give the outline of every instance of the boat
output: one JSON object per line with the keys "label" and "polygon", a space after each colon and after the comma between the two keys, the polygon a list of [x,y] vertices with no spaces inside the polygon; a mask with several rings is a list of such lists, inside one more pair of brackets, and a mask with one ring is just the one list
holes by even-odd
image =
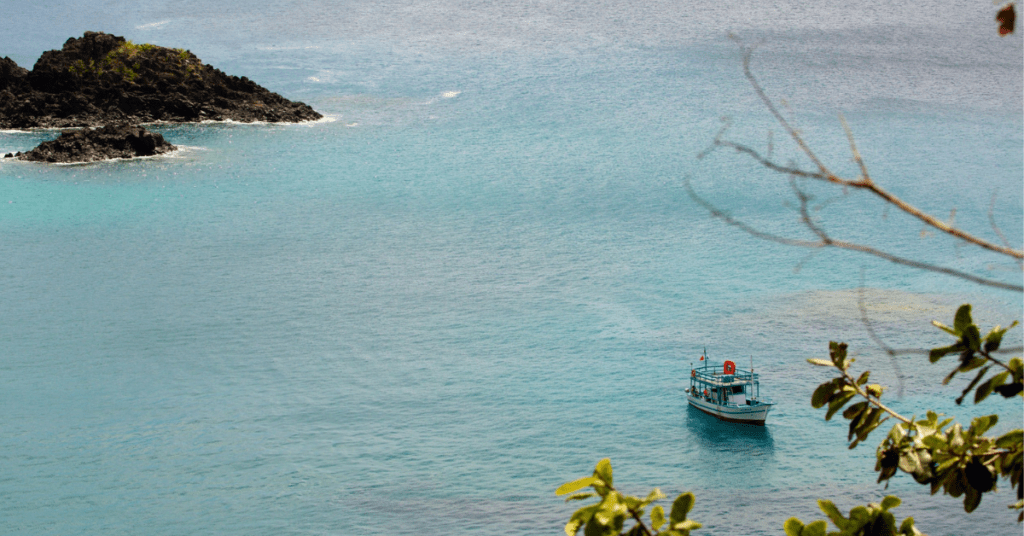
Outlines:
{"label": "boat", "polygon": [[766,417],[774,404],[770,400],[760,395],[758,374],[754,373],[752,366],[750,371],[738,370],[734,361],[727,360],[720,365],[710,363],[702,354],[703,367],[691,368],[690,386],[686,389],[688,404],[723,421],[765,426]]}

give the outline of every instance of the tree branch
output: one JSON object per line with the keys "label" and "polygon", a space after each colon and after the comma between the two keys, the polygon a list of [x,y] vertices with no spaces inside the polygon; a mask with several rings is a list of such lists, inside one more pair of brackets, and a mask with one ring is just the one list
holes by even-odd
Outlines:
{"label": "tree branch", "polygon": [[816,241],[794,239],[760,231],[745,223],[734,218],[702,198],[696,193],[688,177],[684,181],[684,186],[692,199],[706,209],[713,216],[722,220],[726,223],[742,230],[755,237],[787,245],[811,248],[832,247],[865,253],[897,264],[943,274],[973,282],[980,285],[1020,292],[1024,292],[1024,286],[1011,284],[996,280],[981,277],[962,271],[935,265],[898,256],[861,244],[833,239],[811,221],[806,209],[806,195],[801,193],[801,214],[804,222],[821,239]]}
{"label": "tree branch", "polygon": [[[722,139],[725,127],[714,140],[713,146],[728,147],[751,156],[764,166],[775,171],[798,177],[805,177],[869,191],[892,205],[924,222],[928,226],[982,248],[1024,261],[1024,251],[996,244],[980,238],[948,224],[910,204],[876,184],[871,178],[853,140],[853,135],[845,121],[841,118],[855,159],[861,171],[861,177],[856,180],[844,179],[831,172],[806,143],[798,132],[785,118],[767,95],[749,67],[754,48],[741,45],[743,53],[743,72],[757,95],[776,120],[780,124],[802,151],[817,167],[818,172],[808,172],[792,166],[782,166],[761,155],[755,150],[747,146]],[[700,156],[709,153],[705,150]]]}

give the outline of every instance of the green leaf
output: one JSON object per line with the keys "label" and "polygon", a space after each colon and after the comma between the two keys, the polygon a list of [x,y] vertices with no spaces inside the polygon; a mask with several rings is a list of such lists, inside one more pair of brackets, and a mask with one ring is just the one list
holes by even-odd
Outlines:
{"label": "green leaf", "polygon": [[672,529],[686,531],[698,529],[702,527],[702,524],[692,520],[686,520],[679,522],[672,525]]}
{"label": "green leaf", "polygon": [[899,468],[906,473],[917,473],[921,468],[920,461],[916,451],[912,449],[905,452],[901,453],[899,464]]}
{"label": "green leaf", "polygon": [[829,381],[821,384],[815,390],[812,396],[811,404],[813,408],[818,409],[825,405],[835,390],[835,385],[833,381]]}
{"label": "green leaf", "polygon": [[849,406],[849,407],[845,409],[843,413],[843,417],[847,419],[853,419],[859,415],[863,411],[868,407],[868,402],[859,402]]}
{"label": "green leaf", "polygon": [[890,535],[896,533],[896,525],[894,515],[886,511],[882,511],[875,519],[873,523],[871,523],[871,534],[885,534]]}
{"label": "green leaf", "polygon": [[645,505],[649,504],[666,497],[658,488],[654,488],[643,501]]}
{"label": "green leaf", "polygon": [[961,372],[968,372],[975,369],[985,365],[988,361],[982,358],[974,357],[966,363],[962,363],[958,370]]}
{"label": "green leaf", "polygon": [[636,510],[642,508],[642,500],[637,497],[633,496],[625,496],[622,500],[625,505],[631,510]]}
{"label": "green leaf", "polygon": [[998,448],[1007,449],[1013,448],[1024,443],[1024,430],[1017,429],[1009,432],[999,437],[996,441],[996,445]]}
{"label": "green leaf", "polygon": [[573,536],[584,524],[589,522],[593,516],[599,509],[599,505],[592,505],[590,506],[578,509],[571,517],[569,523],[565,526],[565,531],[568,536]]}
{"label": "green leaf", "polygon": [[889,495],[884,498],[881,502],[881,508],[884,510],[889,510],[893,508],[897,507],[901,504],[901,500],[897,496],[893,495]]}
{"label": "green leaf", "polygon": [[786,536],[801,536],[802,531],[804,524],[800,520],[795,517],[790,517],[792,518],[787,519],[783,526]]}
{"label": "green leaf", "polygon": [[801,529],[801,536],[826,536],[827,525],[826,521],[822,520],[818,520],[808,524]]}
{"label": "green leaf", "polygon": [[968,485],[964,491],[964,508],[965,512],[970,513],[974,511],[980,504],[982,497],[982,493]]}
{"label": "green leaf", "polygon": [[847,520],[838,509],[832,501],[826,500],[818,500],[817,503],[822,512],[841,530],[846,528],[847,524]]}
{"label": "green leaf", "polygon": [[598,478],[591,476],[575,480],[561,485],[555,491],[556,495],[562,495],[574,492],[589,486],[598,480]]}
{"label": "green leaf", "polygon": [[850,513],[850,520],[852,525],[858,526],[862,526],[870,520],[870,515],[868,509],[863,506],[855,506]]}
{"label": "green leaf", "polygon": [[596,494],[591,492],[583,493],[571,495],[565,499],[565,502],[584,500],[588,498],[596,496]]}
{"label": "green leaf", "polygon": [[953,328],[955,332],[955,335],[962,335],[969,325],[973,325],[973,321],[971,315],[971,304],[964,304],[956,312]]}
{"label": "green leaf", "polygon": [[931,349],[929,353],[929,359],[931,363],[935,363],[943,357],[952,353],[960,353],[964,348],[960,342],[950,346]]}
{"label": "green leaf", "polygon": [[830,341],[829,345],[830,347],[830,358],[835,366],[844,370],[846,369],[847,345],[846,343],[838,343],[834,341]]}
{"label": "green leaf", "polygon": [[900,526],[899,533],[908,536],[914,536],[921,533],[914,528],[914,522],[913,517],[906,517]]}
{"label": "green leaf", "polygon": [[594,476],[599,478],[609,487],[613,486],[612,468],[610,459],[606,458],[599,461],[595,467]]}
{"label": "green leaf", "polygon": [[954,329],[939,322],[933,320],[932,323],[935,326],[951,335],[959,337],[959,335]]}
{"label": "green leaf", "polygon": [[995,387],[1003,384],[1009,375],[1009,372],[1002,372],[990,378],[979,386],[975,392],[975,404],[979,403],[989,396]]}
{"label": "green leaf", "polygon": [[933,434],[921,438],[921,442],[930,449],[935,450],[940,450],[944,449],[947,444],[945,438],[940,435]]}
{"label": "green leaf", "polygon": [[996,326],[986,335],[984,348],[986,352],[992,352],[998,350],[1002,339],[1007,330],[1001,329],[1001,326]]}
{"label": "green leaf", "polygon": [[595,516],[587,522],[584,528],[584,536],[615,536],[618,532],[614,527],[608,524],[600,523]]}
{"label": "green leaf", "polygon": [[659,530],[665,524],[666,520],[664,514],[664,510],[661,505],[657,505],[652,509],[651,516],[651,520],[652,526],[655,530]]}
{"label": "green leaf", "polygon": [[993,415],[983,416],[972,419],[972,423],[970,429],[971,433],[975,436],[981,436],[993,426],[997,424],[999,419],[998,415],[994,414]]}
{"label": "green leaf", "polygon": [[824,419],[828,420],[857,394],[854,392],[847,392],[833,398],[829,404],[829,408]]}
{"label": "green leaf", "polygon": [[963,332],[963,341],[966,347],[977,352],[981,349],[981,335],[976,325],[968,325]]}
{"label": "green leaf", "polygon": [[822,359],[810,358],[806,360],[811,364],[817,366],[832,367],[833,363],[830,361]]}
{"label": "green leaf", "polygon": [[692,508],[695,500],[694,495],[689,491],[678,496],[673,503],[669,518],[673,525],[686,520],[687,515]]}

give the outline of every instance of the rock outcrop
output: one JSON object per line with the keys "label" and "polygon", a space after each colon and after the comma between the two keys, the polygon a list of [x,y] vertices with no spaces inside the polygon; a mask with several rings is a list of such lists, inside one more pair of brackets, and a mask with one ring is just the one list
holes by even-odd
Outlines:
{"label": "rock outcrop", "polygon": [[319,119],[323,117],[306,104],[290,101],[243,77],[230,76],[202,62],[189,51],[145,44],[137,45],[121,37],[103,33],[86,32],[82,38],[69,38],[61,50],[46,51],[29,72],[8,58],[0,58],[0,128],[19,129],[40,127],[57,128],[97,126],[119,122],[142,123],[159,121],[176,122],[196,122],[206,120],[297,122]]}
{"label": "rock outcrop", "polygon": [[175,146],[164,140],[160,133],[152,133],[137,125],[120,124],[122,125],[109,125],[102,128],[63,131],[57,139],[42,143],[34,149],[25,153],[7,154],[4,158],[17,158],[21,160],[56,163],[69,163],[97,161],[118,158],[129,158],[161,154],[176,150]]}

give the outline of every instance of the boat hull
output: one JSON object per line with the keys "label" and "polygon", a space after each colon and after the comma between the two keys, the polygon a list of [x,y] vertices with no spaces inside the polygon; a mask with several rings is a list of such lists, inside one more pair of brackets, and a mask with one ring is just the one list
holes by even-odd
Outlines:
{"label": "boat hull", "polygon": [[764,404],[752,406],[721,406],[688,394],[687,398],[690,405],[705,413],[713,416],[723,421],[755,425],[764,426],[766,421],[767,415],[771,408],[771,405]]}

